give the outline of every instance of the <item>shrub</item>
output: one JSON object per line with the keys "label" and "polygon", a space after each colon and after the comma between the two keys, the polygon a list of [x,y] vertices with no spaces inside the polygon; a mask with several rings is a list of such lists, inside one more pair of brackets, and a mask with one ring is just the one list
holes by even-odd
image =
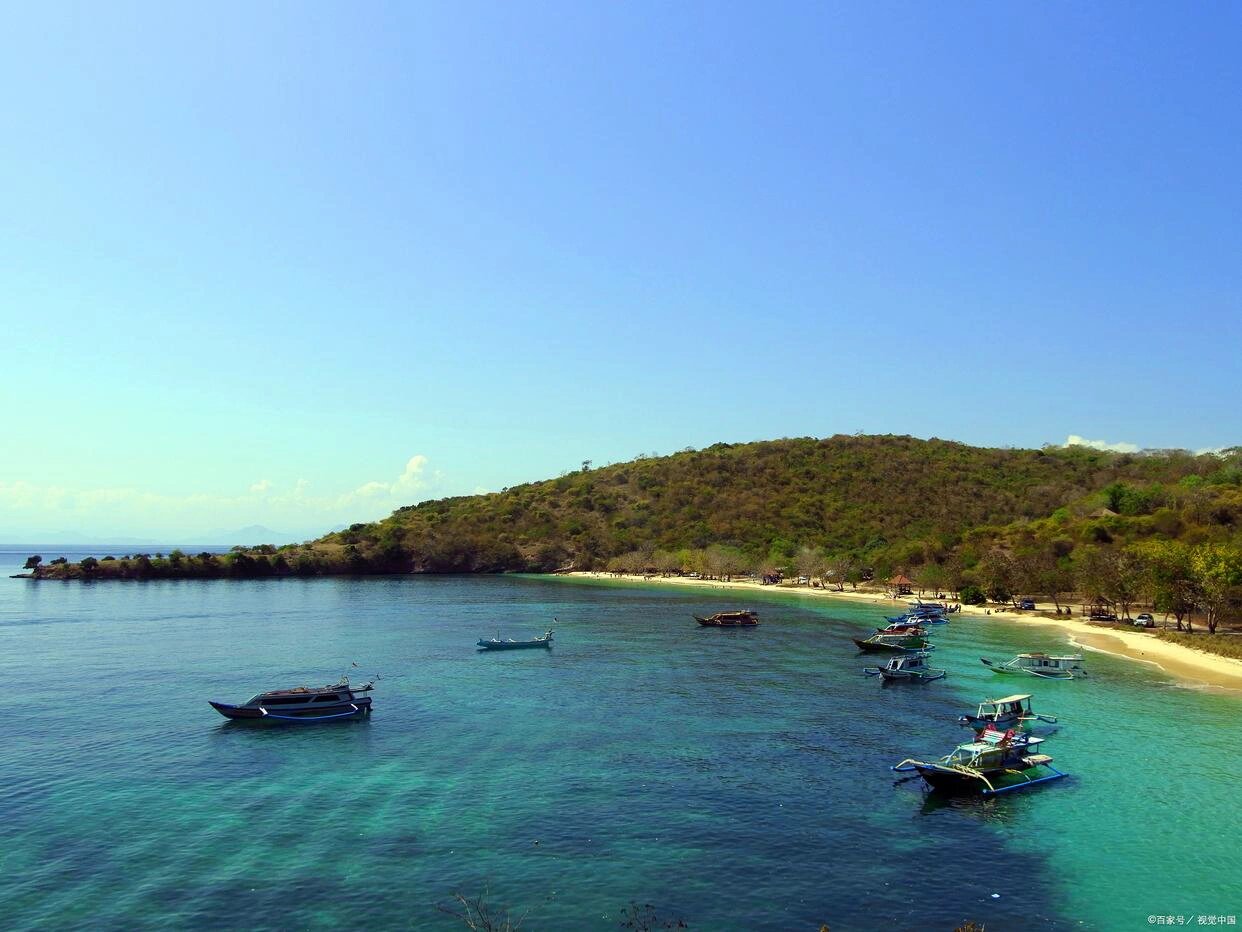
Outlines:
{"label": "shrub", "polygon": [[986,597],[982,590],[976,585],[965,585],[960,592],[960,600],[962,604],[977,605],[986,604]]}

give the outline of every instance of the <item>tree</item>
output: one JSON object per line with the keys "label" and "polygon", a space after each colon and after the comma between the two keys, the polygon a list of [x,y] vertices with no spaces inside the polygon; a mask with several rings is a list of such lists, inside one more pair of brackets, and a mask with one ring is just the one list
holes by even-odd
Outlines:
{"label": "tree", "polygon": [[939,563],[929,563],[918,569],[917,580],[921,590],[930,590],[934,593],[940,593],[944,588],[949,575]]}
{"label": "tree", "polygon": [[88,556],[84,558],[79,562],[79,566],[82,572],[87,575],[93,574],[98,567],[99,562],[96,558]]}
{"label": "tree", "polygon": [[1134,549],[1121,550],[1111,547],[1092,547],[1085,550],[1076,569],[1080,590],[1095,599],[1117,604],[1123,618],[1129,618],[1129,609],[1141,597],[1147,578],[1147,572],[1142,554]]}
{"label": "tree", "polygon": [[733,575],[745,572],[748,562],[740,550],[735,547],[716,544],[707,548],[706,559],[709,575],[729,581]]}
{"label": "tree", "polygon": [[27,558],[24,565],[24,569],[34,570],[37,576],[39,566],[43,561],[42,555],[32,555]]}
{"label": "tree", "polygon": [[[856,564],[848,554],[839,554],[828,559],[827,564],[826,578],[832,580],[837,591],[844,591],[846,582],[851,581],[850,577],[855,570]],[[857,577],[854,582],[856,588]]]}
{"label": "tree", "polygon": [[999,548],[994,548],[982,560],[978,568],[978,573],[986,595],[995,602],[1009,601],[1013,598],[1016,585],[1016,572],[1013,560],[1008,553]]}
{"label": "tree", "polygon": [[1242,549],[1232,545],[1211,544],[1195,547],[1190,558],[1200,593],[1201,604],[1205,612],[1209,633],[1215,634],[1221,615],[1242,598]]}
{"label": "tree", "polygon": [[1191,547],[1180,541],[1152,540],[1135,546],[1143,556],[1146,572],[1145,589],[1155,610],[1174,616],[1177,630],[1182,630],[1183,620],[1190,624],[1189,619],[1195,609],[1198,598],[1198,587],[1191,557]]}
{"label": "tree", "polygon": [[799,550],[796,557],[796,566],[800,577],[806,577],[808,580],[819,572],[823,559],[822,551],[818,547],[802,546]]}

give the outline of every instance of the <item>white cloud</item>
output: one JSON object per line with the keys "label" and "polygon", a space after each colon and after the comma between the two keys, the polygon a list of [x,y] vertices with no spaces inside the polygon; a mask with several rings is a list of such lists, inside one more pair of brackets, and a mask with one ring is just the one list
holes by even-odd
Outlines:
{"label": "white cloud", "polygon": [[401,475],[394,485],[394,490],[414,490],[422,488],[425,484],[422,475],[427,462],[427,457],[421,454],[410,457]]}
{"label": "white cloud", "polygon": [[1123,453],[1139,453],[1140,447],[1134,443],[1126,442],[1111,443],[1103,440],[1092,440],[1076,435],[1070,434],[1064,446],[1083,446],[1099,450]]}
{"label": "white cloud", "polygon": [[428,460],[426,456],[419,454],[411,457],[407,462],[401,474],[391,482],[370,481],[341,497],[340,503],[344,504],[354,498],[373,499],[383,497],[408,496],[412,493],[425,487],[427,483],[423,475]]}
{"label": "white cloud", "polygon": [[428,458],[420,453],[408,459],[399,475],[389,481],[368,481],[347,492],[311,494],[311,483],[303,477],[282,489],[266,478],[248,485],[248,493],[230,496],[193,492],[178,494],[158,493],[132,487],[75,489],[39,485],[25,481],[0,481],[0,527],[36,529],[63,527],[96,535],[114,533],[149,536],[168,532],[183,534],[234,523],[241,525],[256,523],[290,529],[379,519],[401,506],[414,503],[426,494],[422,490],[440,485],[442,477],[438,471],[428,473]]}

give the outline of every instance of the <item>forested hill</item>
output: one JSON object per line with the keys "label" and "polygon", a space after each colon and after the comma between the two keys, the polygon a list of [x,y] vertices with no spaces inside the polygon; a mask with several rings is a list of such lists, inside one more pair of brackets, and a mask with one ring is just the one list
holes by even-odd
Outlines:
{"label": "forested hill", "polygon": [[[1202,540],[1234,537],[1241,520],[1242,451],[1196,456],[1182,450],[1122,455],[1078,446],[1037,450],[977,448],[953,442],[896,436],[839,436],[730,444],[567,473],[558,478],[516,486],[497,493],[431,501],[404,508],[376,523],[359,524],[304,546],[256,548],[215,562],[182,555],[172,567],[151,560],[139,575],[309,575],[338,572],[487,572],[602,567],[621,556],[670,569],[689,569],[707,548],[727,551],[734,572],[795,561],[799,555],[844,558],[878,573],[944,562],[980,543],[1030,537],[1033,528],[1043,537],[1099,542],[1135,540],[1154,535]],[[91,572],[116,574],[121,567],[99,567]]]}
{"label": "forested hill", "polygon": [[[1175,503],[1182,485],[1238,477],[1240,457],[1194,456],[1181,451],[1139,455],[1117,454],[1080,447],[1022,450],[977,448],[958,443],[893,436],[836,436],[717,446],[572,473],[493,494],[440,500],[400,509],[387,519],[328,536],[323,542],[353,549],[366,560],[430,571],[486,571],[604,566],[611,557],[633,552],[674,552],[727,544],[756,560],[771,554],[791,556],[805,546],[886,566],[905,565],[954,548],[970,530],[1044,518],[1076,504],[1084,514],[1112,503],[1114,511],[1152,514]],[[1141,501],[1112,501],[1101,491],[1118,483],[1143,492]]]}

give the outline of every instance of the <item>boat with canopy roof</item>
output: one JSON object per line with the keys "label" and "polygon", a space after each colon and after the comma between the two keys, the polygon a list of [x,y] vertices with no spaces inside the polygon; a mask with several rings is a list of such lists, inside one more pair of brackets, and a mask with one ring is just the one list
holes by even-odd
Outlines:
{"label": "boat with canopy roof", "polygon": [[864,668],[863,672],[868,675],[877,675],[887,682],[926,682],[946,677],[946,671],[942,669],[934,669],[927,664],[928,655],[924,650],[916,653],[900,654],[891,658],[881,666],[873,668]]}
{"label": "boat with canopy roof", "polygon": [[991,796],[1029,788],[1038,784],[1062,778],[1069,775],[1052,766],[1053,758],[1037,750],[1045,739],[1009,730],[1000,730],[989,727],[971,741],[958,746],[949,755],[934,761],[907,759],[890,768],[897,773],[917,773],[933,790],[951,794],[976,794]]}
{"label": "boat with canopy roof", "polygon": [[1027,694],[1017,694],[996,699],[987,699],[980,703],[974,715],[964,714],[958,720],[960,724],[982,732],[990,727],[1003,730],[1022,727],[1025,723],[1037,721],[1052,724],[1057,724],[1057,717],[1033,713],[1031,706],[1031,696]]}

